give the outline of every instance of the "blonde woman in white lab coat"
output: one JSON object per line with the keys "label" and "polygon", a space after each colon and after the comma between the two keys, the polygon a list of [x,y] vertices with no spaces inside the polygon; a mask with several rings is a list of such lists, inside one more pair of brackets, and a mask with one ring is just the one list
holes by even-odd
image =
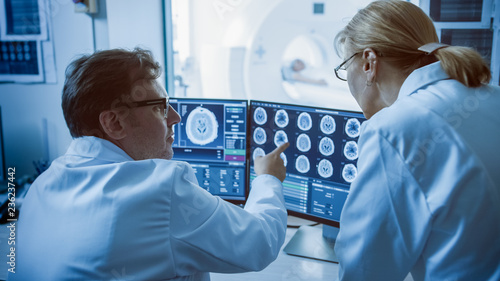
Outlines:
{"label": "blonde woman in white lab coat", "polygon": [[469,48],[440,44],[433,23],[421,9],[407,1],[376,1],[358,12],[336,38],[337,48],[345,60],[336,70],[337,77],[347,81],[351,92],[369,120],[363,123],[359,144],[358,177],[353,183],[341,217],[340,231],[335,250],[340,261],[339,278],[343,280],[403,280],[410,271],[414,280],[500,280],[500,153],[498,149],[500,142],[500,88],[487,84],[491,77],[488,66],[477,52]]}

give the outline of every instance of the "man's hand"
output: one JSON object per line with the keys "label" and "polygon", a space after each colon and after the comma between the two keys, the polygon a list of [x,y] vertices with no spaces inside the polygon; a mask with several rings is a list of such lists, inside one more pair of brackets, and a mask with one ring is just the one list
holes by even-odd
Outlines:
{"label": "man's hand", "polygon": [[254,168],[257,175],[267,174],[272,175],[279,179],[282,183],[286,176],[286,169],[283,161],[280,156],[281,153],[285,151],[288,148],[289,144],[288,142],[283,144],[274,150],[270,153],[263,157],[261,156],[256,158],[255,161]]}

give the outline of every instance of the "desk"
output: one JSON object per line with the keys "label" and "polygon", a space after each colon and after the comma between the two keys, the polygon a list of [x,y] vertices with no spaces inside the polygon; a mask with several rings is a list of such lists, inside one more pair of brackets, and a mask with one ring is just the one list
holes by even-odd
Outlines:
{"label": "desk", "polygon": [[[338,264],[294,256],[286,254],[283,249],[293,236],[297,230],[296,228],[287,228],[285,242],[276,260],[263,270],[259,272],[252,272],[236,274],[231,274],[211,273],[211,281],[231,281],[235,280],[244,281],[253,281],[257,280],[262,281],[320,281],[325,280],[332,281],[336,280],[338,273]],[[302,225],[312,224],[313,222],[289,216],[288,221],[288,225]],[[410,273],[403,281],[414,281]],[[323,225],[318,225],[314,227],[321,229]]]}
{"label": "desk", "polygon": [[[287,254],[280,250],[278,258],[266,268],[259,272],[252,272],[236,274],[231,274],[211,273],[211,281],[231,281],[235,280],[244,281],[253,281],[257,280],[262,281],[316,281],[324,280],[335,281],[338,274],[338,264],[293,256]],[[8,248],[7,241],[9,233],[6,225],[0,225],[0,280],[5,280],[7,276],[7,254]],[[311,224],[312,222],[293,217],[289,217],[288,222],[291,225]],[[295,228],[288,228],[286,234],[285,242],[282,248],[288,243],[298,229]],[[413,281],[411,274],[403,281]],[[323,227],[318,224],[317,228]]]}
{"label": "desk", "polygon": [[[297,281],[317,281],[324,280],[335,281],[338,274],[338,264],[334,263],[298,257],[289,255],[283,252],[283,248],[293,236],[297,230],[296,228],[288,228],[286,234],[285,242],[277,259],[266,268],[259,272],[253,272],[237,274],[229,274],[211,273],[211,281],[230,281],[234,280],[245,281],[252,281],[256,280],[263,281],[269,280],[270,281],[286,280]],[[292,225],[296,225],[296,221],[300,220],[290,216],[288,223]],[[304,219],[300,221],[307,223]],[[321,225],[316,226],[321,229]]]}
{"label": "desk", "polygon": [[[332,281],[336,280],[338,273],[338,264],[334,263],[316,260],[289,255],[282,251],[283,249],[293,236],[297,230],[296,228],[287,228],[285,242],[276,260],[263,270],[259,272],[252,272],[236,274],[231,274],[211,273],[211,281],[231,281],[235,280],[244,281],[252,281],[256,280],[263,281],[320,281],[325,280]],[[313,222],[290,216],[288,216],[288,225],[302,225],[312,224]],[[410,273],[403,281],[414,281]],[[323,225],[318,225],[314,227],[321,229]]]}

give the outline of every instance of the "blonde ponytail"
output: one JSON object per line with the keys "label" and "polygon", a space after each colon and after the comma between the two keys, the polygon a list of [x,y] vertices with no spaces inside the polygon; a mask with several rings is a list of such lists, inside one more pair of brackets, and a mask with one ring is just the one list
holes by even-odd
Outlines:
{"label": "blonde ponytail", "polygon": [[491,73],[487,64],[478,52],[471,48],[467,47],[449,46],[450,47],[439,49],[434,53],[436,57],[441,63],[441,65],[444,70],[451,78],[456,80],[468,87],[472,88],[481,86],[482,83],[488,83],[491,79]]}

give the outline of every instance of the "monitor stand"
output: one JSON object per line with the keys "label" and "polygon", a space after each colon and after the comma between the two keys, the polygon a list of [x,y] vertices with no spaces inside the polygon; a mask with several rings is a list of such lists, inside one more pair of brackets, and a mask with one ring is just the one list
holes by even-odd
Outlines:
{"label": "monitor stand", "polygon": [[338,263],[337,257],[334,251],[335,240],[340,229],[332,226],[323,225],[322,229],[318,227],[314,227],[303,225],[297,231],[288,243],[283,250],[286,254],[331,262]]}

